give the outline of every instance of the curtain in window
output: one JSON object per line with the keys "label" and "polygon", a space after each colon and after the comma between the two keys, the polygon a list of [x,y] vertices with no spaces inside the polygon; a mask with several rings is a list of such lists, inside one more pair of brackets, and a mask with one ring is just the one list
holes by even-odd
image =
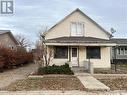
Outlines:
{"label": "curtain in window", "polygon": [[71,26],[71,36],[76,36],[76,23],[72,23]]}
{"label": "curtain in window", "polygon": [[79,22],[74,22],[72,23],[71,24],[71,36],[83,36],[84,26],[84,24]]}
{"label": "curtain in window", "polygon": [[83,34],[83,24],[81,23],[77,23],[77,35],[79,35],[79,36]]}

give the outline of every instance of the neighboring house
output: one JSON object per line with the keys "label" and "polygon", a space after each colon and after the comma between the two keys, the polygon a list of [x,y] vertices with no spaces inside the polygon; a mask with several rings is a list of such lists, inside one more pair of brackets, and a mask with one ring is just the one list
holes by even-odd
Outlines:
{"label": "neighboring house", "polygon": [[111,67],[110,60],[110,51],[112,46],[116,46],[116,43],[110,40],[110,39],[112,35],[104,29],[98,24],[85,14],[81,11],[82,10],[77,9],[67,16],[62,20],[55,25],[46,32],[44,32],[45,37],[46,41],[45,40],[47,47],[48,51],[51,49],[55,50],[54,51],[54,56],[52,61],[51,59],[51,64],[61,65],[67,63],[65,62],[69,62],[69,65],[73,67],[73,66],[77,66],[82,67],[80,66],[85,66],[85,62],[89,62],[89,57],[91,63],[92,61],[94,68],[109,68]]}
{"label": "neighboring house", "polygon": [[112,54],[111,58],[112,62],[113,60],[117,60],[122,62],[123,61],[127,61],[127,39],[119,38],[112,38],[111,40],[117,43],[117,46],[113,47],[112,46],[112,50],[111,54]]}
{"label": "neighboring house", "polygon": [[12,50],[16,50],[18,45],[19,45],[19,44],[13,35],[10,31],[11,30],[0,30],[0,46],[1,46],[12,49]]}

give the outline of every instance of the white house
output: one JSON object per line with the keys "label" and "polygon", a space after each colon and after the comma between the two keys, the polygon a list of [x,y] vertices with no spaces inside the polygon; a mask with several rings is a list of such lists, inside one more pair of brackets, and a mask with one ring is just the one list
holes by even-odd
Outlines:
{"label": "white house", "polygon": [[117,45],[109,39],[112,35],[103,28],[93,20],[81,11],[82,10],[76,9],[71,13],[59,22],[56,24],[46,32],[44,32],[45,37],[46,41],[46,46],[47,44],[48,50],[53,48],[54,53],[53,60],[51,60],[51,64],[61,65],[66,63],[68,61],[70,66],[74,66],[81,67],[86,65],[84,64],[90,60],[93,64],[94,68],[109,68],[111,67],[110,60],[110,53],[111,47]]}

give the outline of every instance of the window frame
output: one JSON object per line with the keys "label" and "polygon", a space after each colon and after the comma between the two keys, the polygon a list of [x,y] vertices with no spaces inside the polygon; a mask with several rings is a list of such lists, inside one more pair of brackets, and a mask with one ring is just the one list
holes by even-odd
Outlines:
{"label": "window frame", "polygon": [[[71,36],[84,36],[85,27],[84,29],[85,25],[84,22],[71,22],[71,25],[70,25],[70,31],[71,33],[70,34],[71,34]],[[75,34],[72,33],[72,25],[75,24]],[[78,33],[78,29],[80,29],[81,30],[81,34],[80,33]],[[80,28],[77,27],[80,26]],[[81,25],[81,26],[80,26]],[[73,29],[74,30],[74,29]],[[72,35],[73,34],[73,35]]]}
{"label": "window frame", "polygon": [[[54,59],[68,59],[68,46],[54,46]],[[60,53],[56,53],[59,52],[59,50],[62,50],[62,51],[65,50],[64,53],[61,54],[67,54],[64,57],[60,56]],[[56,54],[58,54],[57,56]],[[58,50],[58,49],[60,49]]]}
{"label": "window frame", "polygon": [[[117,50],[117,54],[120,55],[127,55],[127,47],[119,47]],[[122,52],[123,52],[123,53],[122,54]]]}
{"label": "window frame", "polygon": [[127,55],[127,48],[125,48],[124,54]]}
{"label": "window frame", "polygon": [[[86,47],[86,59],[101,59],[101,47]],[[93,50],[91,50],[91,49],[98,49],[99,50],[99,53],[98,53],[99,55],[97,55],[97,57],[89,57],[90,55],[87,54],[91,52],[91,54],[93,53]],[[90,56],[95,56],[95,54],[92,55]],[[90,50],[89,50],[90,49]]]}

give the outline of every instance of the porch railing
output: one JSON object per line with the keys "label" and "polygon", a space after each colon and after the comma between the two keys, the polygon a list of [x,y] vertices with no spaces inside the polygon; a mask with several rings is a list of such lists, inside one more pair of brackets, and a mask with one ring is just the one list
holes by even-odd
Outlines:
{"label": "porch railing", "polygon": [[84,61],[84,66],[87,71],[91,74],[94,74],[94,69],[93,64],[94,63],[90,62],[90,60],[88,61]]}
{"label": "porch railing", "polygon": [[[72,66],[72,63],[71,62],[68,62],[69,66],[73,68],[79,68],[79,69],[81,68],[81,69],[83,69],[84,71],[88,71],[90,74],[94,74],[94,67],[93,67],[93,63],[92,62],[90,62],[90,60],[89,61],[83,61],[83,65],[82,62],[81,63],[79,62],[79,66]],[[82,64],[82,65],[81,64]]]}

